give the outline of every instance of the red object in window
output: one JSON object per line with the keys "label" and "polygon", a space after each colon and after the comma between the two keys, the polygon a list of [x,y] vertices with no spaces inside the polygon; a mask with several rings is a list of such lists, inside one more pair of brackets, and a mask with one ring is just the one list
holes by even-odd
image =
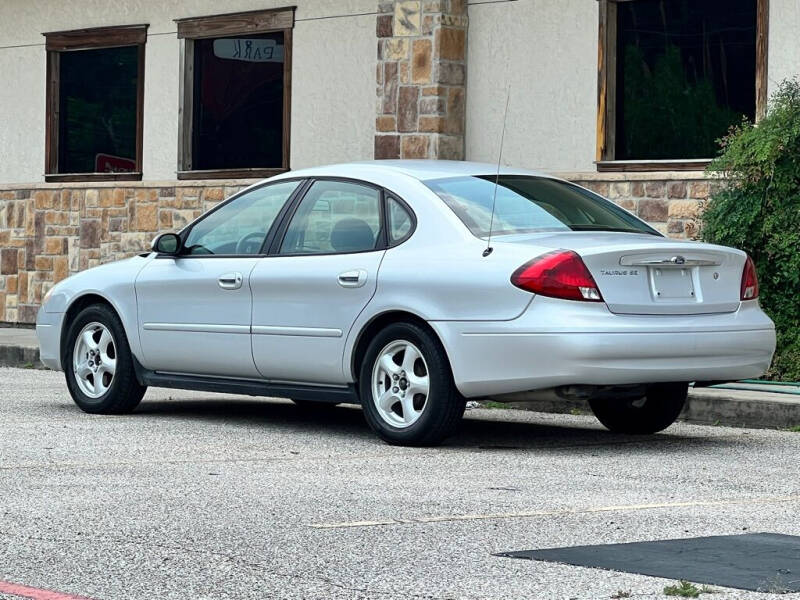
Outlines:
{"label": "red object in window", "polygon": [[527,291],[546,296],[579,301],[602,302],[603,298],[591,274],[578,254],[569,250],[558,250],[539,257],[523,265],[515,271],[511,278],[511,282],[516,286]]}
{"label": "red object in window", "polygon": [[742,275],[740,299],[743,300],[752,300],[757,298],[759,294],[759,289],[756,269],[752,259],[748,256],[746,260]]}
{"label": "red object in window", "polygon": [[101,153],[97,153],[95,160],[95,172],[100,173],[136,172],[136,164],[135,160]]}

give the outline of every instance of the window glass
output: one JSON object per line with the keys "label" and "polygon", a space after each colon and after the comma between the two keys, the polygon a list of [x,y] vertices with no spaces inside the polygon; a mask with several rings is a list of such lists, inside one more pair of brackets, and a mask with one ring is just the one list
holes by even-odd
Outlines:
{"label": "window glass", "polygon": [[396,243],[403,240],[407,236],[411,230],[413,223],[412,217],[404,206],[399,203],[396,199],[388,196],[389,237],[391,243]]}
{"label": "window glass", "polygon": [[547,178],[511,175],[501,175],[498,179],[493,217],[492,212],[496,175],[482,177],[458,177],[425,182],[455,213],[474,235],[481,237],[487,236],[491,227],[492,235],[514,234],[549,231],[618,231],[658,234],[655,230],[611,202],[593,193],[571,184]]}
{"label": "window glass", "polygon": [[284,33],[271,33],[194,40],[194,91],[192,169],[197,170],[244,168],[279,168],[283,166],[283,112],[284,90]]}
{"label": "window glass", "polygon": [[259,254],[266,236],[282,207],[299,184],[296,180],[268,185],[254,190],[239,197],[211,213],[191,229],[184,245],[184,254],[195,255],[246,255]]}
{"label": "window glass", "polygon": [[615,159],[675,159],[710,158],[717,155],[719,147],[715,140],[725,135],[730,125],[740,122],[743,116],[755,118],[755,83],[757,0],[711,0],[693,1],[636,0],[617,3],[617,74]]}
{"label": "window glass", "polygon": [[136,142],[137,124],[138,46],[123,47],[63,52],[59,53],[60,69],[59,98],[58,173],[136,172]]}
{"label": "window glass", "polygon": [[300,204],[288,228],[280,250],[284,254],[320,254],[360,252],[375,249],[381,229],[381,193],[372,187],[352,183],[331,181],[317,181],[309,190]]}

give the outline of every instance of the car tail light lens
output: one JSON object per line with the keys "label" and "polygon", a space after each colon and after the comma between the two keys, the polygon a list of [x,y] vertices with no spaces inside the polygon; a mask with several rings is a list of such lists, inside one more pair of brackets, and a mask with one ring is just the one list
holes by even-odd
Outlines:
{"label": "car tail light lens", "polygon": [[558,250],[539,257],[523,265],[515,271],[511,278],[513,285],[536,294],[557,298],[581,301],[602,302],[602,297],[594,279],[579,255],[572,251],[566,250]]}
{"label": "car tail light lens", "polygon": [[740,300],[752,300],[757,298],[759,294],[759,289],[757,275],[755,266],[751,258],[748,256],[746,260],[742,276],[741,285],[741,289]]}

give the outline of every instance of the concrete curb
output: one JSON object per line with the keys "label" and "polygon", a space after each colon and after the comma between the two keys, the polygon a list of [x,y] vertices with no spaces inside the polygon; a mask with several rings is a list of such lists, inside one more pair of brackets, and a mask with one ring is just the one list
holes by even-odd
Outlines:
{"label": "concrete curb", "polygon": [[[720,388],[691,388],[685,408],[678,419],[683,421],[700,424],[733,426],[737,427],[785,429],[791,427],[800,426],[800,396],[762,391],[731,390]],[[509,408],[561,414],[592,414],[588,402],[578,401],[524,401],[525,394],[515,394],[512,401],[508,403]]]}
{"label": "concrete curb", "polygon": [[40,361],[39,351],[38,347],[6,344],[0,344],[0,367],[32,368],[43,369],[47,369]]}

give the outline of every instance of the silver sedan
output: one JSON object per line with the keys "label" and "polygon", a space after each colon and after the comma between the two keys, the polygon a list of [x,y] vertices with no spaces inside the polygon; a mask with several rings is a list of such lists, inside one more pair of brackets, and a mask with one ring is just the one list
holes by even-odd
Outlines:
{"label": "silver sedan", "polygon": [[43,362],[65,372],[68,389],[79,408],[94,413],[132,412],[148,385],[290,398],[305,408],[323,409],[339,402],[361,403],[369,425],[386,441],[399,444],[436,444],[455,431],[468,398],[527,392],[565,399],[586,398],[600,421],[614,432],[652,433],[670,426],[684,405],[688,385],[758,377],[768,368],[775,346],[774,326],[758,305],[758,284],[753,263],[742,251],[714,245],[669,239],[617,205],[577,185],[539,173],[464,162],[384,161],[338,165],[291,172],[249,187],[178,232],[158,235],[149,253],[79,273],[50,289],[38,314],[37,329]]}

